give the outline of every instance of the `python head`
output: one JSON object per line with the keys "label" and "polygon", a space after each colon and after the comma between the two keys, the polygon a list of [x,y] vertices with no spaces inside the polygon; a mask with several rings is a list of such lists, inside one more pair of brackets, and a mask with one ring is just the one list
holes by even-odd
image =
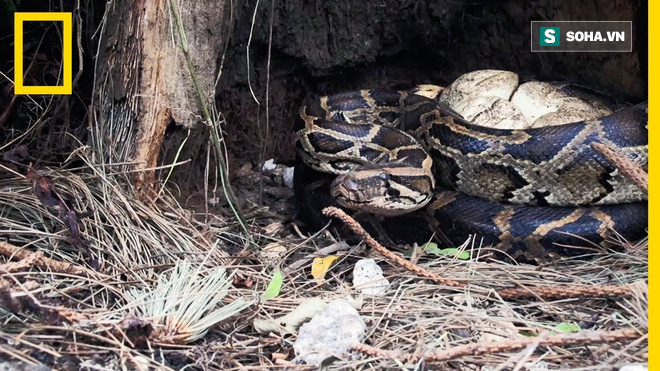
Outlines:
{"label": "python head", "polygon": [[342,206],[353,210],[364,211],[383,216],[395,216],[405,214],[419,209],[428,204],[432,197],[435,184],[433,177],[428,170],[406,166],[402,164],[392,164],[388,166],[368,166],[357,168],[348,173],[340,175],[334,180],[331,186],[331,195]]}

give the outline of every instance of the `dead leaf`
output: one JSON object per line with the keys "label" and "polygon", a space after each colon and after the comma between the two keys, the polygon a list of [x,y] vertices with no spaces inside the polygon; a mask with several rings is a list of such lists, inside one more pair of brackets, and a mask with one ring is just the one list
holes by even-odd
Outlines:
{"label": "dead leaf", "polygon": [[281,222],[275,222],[263,227],[263,233],[267,235],[271,236],[275,235],[278,231],[285,227],[284,226]]}
{"label": "dead leaf", "polygon": [[278,260],[287,253],[287,248],[284,244],[277,242],[267,243],[261,250],[260,253],[261,258],[268,260]]}
{"label": "dead leaf", "polygon": [[287,359],[289,355],[285,353],[271,353],[271,359],[274,360],[287,360]]}
{"label": "dead leaf", "polygon": [[250,288],[254,287],[255,281],[254,277],[252,276],[243,277],[235,276],[233,280],[233,286],[237,288]]}
{"label": "dead leaf", "polygon": [[53,320],[53,311],[49,309],[42,310],[38,303],[33,300],[29,295],[23,295],[22,291],[18,292],[11,290],[8,285],[2,285],[0,288],[0,307],[14,314],[19,315],[24,313],[27,314],[34,314],[46,319],[47,323]]}
{"label": "dead leaf", "polygon": [[33,185],[32,189],[34,194],[40,201],[44,206],[57,206],[60,202],[60,198],[54,188],[54,183],[53,179],[47,176],[43,176],[35,170],[29,167],[26,176],[28,180],[32,181]]}
{"label": "dead leaf", "polygon": [[268,318],[258,318],[253,321],[253,327],[259,334],[278,333],[282,335],[296,333],[302,324],[310,319],[323,310],[327,304],[325,301],[319,298],[309,298],[311,299],[306,299],[290,312],[283,316],[274,319],[270,317]]}
{"label": "dead leaf", "polygon": [[0,288],[0,305],[6,310],[11,313],[17,314],[22,310],[23,304],[17,299],[13,297],[11,292],[8,287]]}
{"label": "dead leaf", "polygon": [[26,178],[32,182],[33,186],[33,192],[44,206],[58,206],[59,218],[69,231],[67,238],[67,242],[73,246],[84,249],[86,260],[94,269],[98,269],[98,261],[94,259],[87,246],[88,242],[83,240],[80,233],[79,220],[92,214],[91,210],[81,213],[76,212],[72,205],[72,196],[65,193],[61,193],[56,190],[54,186],[54,181],[51,177],[40,174],[30,166],[27,171]]}
{"label": "dead leaf", "polygon": [[59,206],[59,217],[62,222],[66,225],[69,230],[69,234],[67,238],[67,242],[75,247],[80,241],[80,232],[78,222],[78,215],[75,210],[69,209],[67,205],[62,201],[60,201]]}
{"label": "dead leaf", "polygon": [[68,308],[58,309],[57,313],[62,321],[64,321],[69,324],[76,324],[89,319],[86,315],[80,312],[77,312]]}
{"label": "dead leaf", "polygon": [[322,258],[318,257],[313,260],[311,269],[311,273],[313,277],[317,280],[322,280],[325,276],[327,272],[330,268],[334,261],[335,261],[340,257],[337,255],[330,255]]}
{"label": "dead leaf", "polygon": [[139,348],[147,346],[149,342],[148,341],[150,336],[153,331],[153,327],[150,323],[133,316],[129,315],[116,325],[118,326],[111,331],[111,333],[121,339],[125,338],[131,342],[134,346]]}

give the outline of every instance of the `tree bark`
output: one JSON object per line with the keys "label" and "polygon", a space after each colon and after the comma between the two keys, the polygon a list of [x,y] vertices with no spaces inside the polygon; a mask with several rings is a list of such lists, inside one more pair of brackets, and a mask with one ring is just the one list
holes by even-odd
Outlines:
{"label": "tree bark", "polygon": [[170,1],[178,1],[178,6],[199,86],[207,105],[213,104],[215,78],[217,71],[217,63],[225,33],[225,2],[216,0],[116,0],[108,3],[101,30],[101,39],[95,72],[95,93],[93,103],[94,112],[98,117],[91,118],[92,140],[94,148],[98,149],[105,163],[131,163],[123,166],[123,170],[138,170],[133,180],[135,188],[142,191],[154,190],[155,182],[155,171],[166,128],[172,121],[189,129],[202,120],[202,107],[182,51],[175,21],[172,14]]}

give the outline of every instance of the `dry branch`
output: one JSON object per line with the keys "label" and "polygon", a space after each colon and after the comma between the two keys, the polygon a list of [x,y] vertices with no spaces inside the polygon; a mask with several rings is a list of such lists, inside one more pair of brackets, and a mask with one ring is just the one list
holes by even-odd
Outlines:
{"label": "dry branch", "polygon": [[[437,350],[433,353],[424,355],[423,359],[427,362],[438,362],[451,360],[465,356],[475,356],[498,353],[511,352],[521,350],[531,345],[542,346],[548,346],[593,345],[603,343],[610,343],[636,339],[645,336],[636,329],[628,328],[623,330],[609,331],[586,332],[552,335],[547,333],[538,337],[523,337],[516,339],[494,342],[472,344]],[[418,362],[418,357],[410,354],[399,357],[393,352],[373,347],[363,344],[359,344],[352,347],[352,349],[371,356],[398,359],[411,363]]]}
{"label": "dry branch", "polygon": [[633,285],[566,285],[560,286],[555,286],[525,287],[503,289],[496,292],[503,298],[539,297],[545,299],[560,299],[577,298],[614,297],[629,296],[634,293],[634,289]]}
{"label": "dry branch", "polygon": [[13,263],[5,263],[0,266],[0,271],[9,272],[26,269],[34,266],[51,271],[62,273],[80,274],[81,275],[85,273],[85,269],[73,264],[55,260],[44,256],[42,252],[33,252],[4,242],[0,242],[0,254],[20,261]]}
{"label": "dry branch", "polygon": [[378,242],[356,221],[342,210],[335,207],[328,207],[322,210],[326,216],[333,217],[339,219],[361,238],[371,247],[380,253],[391,262],[404,268],[420,276],[427,278],[436,283],[447,286],[454,287],[467,287],[466,283],[448,279],[441,276],[416,265],[395,254],[383,246]]}
{"label": "dry branch", "polygon": [[[633,291],[632,286],[604,285],[564,285],[560,286],[545,286],[512,288],[502,289],[497,291],[500,297],[505,298],[515,298],[534,297],[546,299],[556,299],[602,297],[610,297],[627,296],[631,295]],[[342,210],[335,207],[327,207],[322,211],[325,215],[339,219],[361,238],[371,247],[380,253],[393,263],[402,267],[422,277],[427,278],[436,283],[447,286],[454,287],[467,287],[467,283],[447,279],[435,273],[414,264],[393,253],[378,242],[356,221]]]}

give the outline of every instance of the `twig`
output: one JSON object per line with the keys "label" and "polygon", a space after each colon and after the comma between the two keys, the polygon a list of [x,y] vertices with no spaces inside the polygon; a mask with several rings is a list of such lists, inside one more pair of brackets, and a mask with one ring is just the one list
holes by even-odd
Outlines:
{"label": "twig", "polygon": [[[550,286],[530,287],[510,288],[498,290],[497,293],[503,298],[514,298],[535,297],[545,299],[556,299],[602,297],[612,297],[629,296],[633,293],[632,286],[626,285],[569,285],[567,286]],[[459,281],[450,280],[416,265],[400,257],[384,247],[378,242],[356,221],[342,210],[335,207],[328,207],[323,210],[324,215],[339,219],[371,247],[383,255],[393,263],[398,265],[420,276],[442,285],[454,287],[467,287],[467,284]]]}
{"label": "twig", "polygon": [[[424,355],[423,359],[427,362],[437,362],[450,360],[465,356],[474,356],[522,350],[531,345],[542,346],[548,346],[593,345],[603,343],[610,343],[636,339],[644,335],[635,329],[628,328],[623,330],[609,331],[586,332],[552,335],[547,333],[538,337],[522,337],[518,339],[485,343],[478,343],[437,350],[433,353]],[[373,347],[363,344],[357,344],[352,347],[353,350],[372,356],[396,359],[411,363],[417,362],[417,357],[410,354],[399,357],[393,352]]]}
{"label": "twig", "polygon": [[9,257],[20,260],[16,263],[5,263],[0,266],[0,271],[6,272],[10,272],[31,267],[34,266],[52,271],[61,273],[84,274],[86,271],[82,268],[73,264],[55,260],[44,256],[42,252],[33,252],[4,242],[0,242],[0,254]]}
{"label": "twig", "polygon": [[452,359],[466,355],[481,355],[494,353],[509,352],[523,349],[532,344],[539,344],[536,346],[548,346],[591,345],[603,343],[609,343],[628,340],[634,340],[643,335],[639,333],[636,329],[629,328],[624,330],[573,333],[566,334],[550,335],[546,337],[535,338],[529,337],[485,344],[481,343],[459,346],[444,350],[439,350],[432,354],[424,357],[427,362],[435,362]]}
{"label": "twig", "polygon": [[577,298],[614,297],[629,296],[634,293],[632,285],[570,285],[566,286],[551,286],[529,287],[511,288],[498,290],[497,293],[503,298],[512,298],[535,297],[546,299],[560,299]]}
{"label": "twig", "polygon": [[595,142],[590,145],[608,161],[614,166],[625,176],[634,182],[641,189],[646,193],[648,193],[648,174],[638,165],[633,162],[624,154],[612,147],[602,143]]}
{"label": "twig", "polygon": [[391,262],[404,268],[420,276],[427,278],[436,283],[447,286],[454,287],[467,287],[467,284],[463,282],[447,279],[439,275],[412,263],[395,254],[383,246],[378,242],[356,221],[342,210],[335,207],[327,207],[323,209],[323,214],[327,216],[339,219],[371,247],[380,253]]}

